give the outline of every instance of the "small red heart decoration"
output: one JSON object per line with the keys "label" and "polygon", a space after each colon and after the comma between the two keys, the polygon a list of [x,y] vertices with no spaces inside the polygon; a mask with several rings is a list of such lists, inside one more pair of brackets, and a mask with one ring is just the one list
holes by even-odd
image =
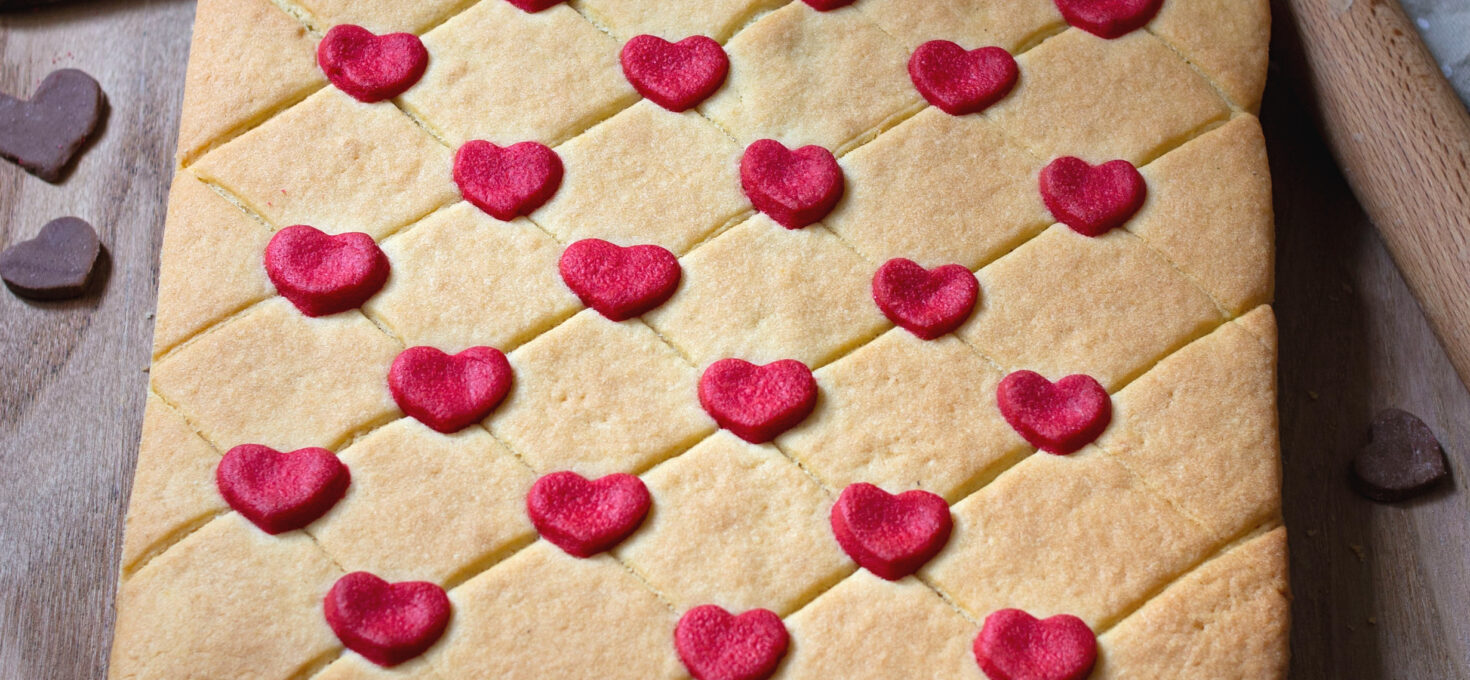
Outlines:
{"label": "small red heart decoration", "polygon": [[390,367],[388,383],[393,399],[403,411],[440,433],[453,433],[485,418],[506,396],[512,384],[512,370],[503,352],[491,347],[472,347],[452,356],[432,347],[420,346],[406,349],[397,356]]}
{"label": "small red heart decoration", "polygon": [[998,386],[998,405],[1005,419],[1026,441],[1040,449],[1058,455],[1070,454],[1096,439],[1109,424],[1111,417],[1111,404],[1109,394],[1095,379],[1086,375],[1071,375],[1053,383],[1035,372],[1022,370],[1007,375]]}
{"label": "small red heart decoration", "polygon": [[1071,25],[1103,38],[1110,39],[1119,37],[1142,27],[1151,21],[1160,9],[1163,0],[1055,0],[1057,6],[1066,21]]}
{"label": "small red heart decoration", "polygon": [[573,243],[564,251],[559,261],[559,271],[566,285],[587,305],[613,321],[620,321],[638,316],[660,305],[673,294],[681,279],[681,268],[677,259],[669,250],[656,245],[643,245],[623,247],[598,239],[585,239]]}
{"label": "small red heart decoration", "polygon": [[949,114],[956,116],[980,112],[1006,96],[1013,88],[1019,76],[1019,70],[1015,59],[1004,49],[997,47],[985,47],[967,51],[956,43],[944,40],[933,40],[920,45],[913,53],[908,64],[909,75],[916,88],[927,101]]}
{"label": "small red heart decoration", "polygon": [[641,95],[668,110],[678,112],[691,108],[715,92],[725,80],[729,66],[728,57],[718,42],[706,36],[690,36],[674,44],[653,35],[639,35],[628,41],[621,50],[620,59],[625,77]]}
{"label": "small red heart decoration", "polygon": [[318,47],[317,60],[330,82],[349,95],[362,102],[378,102],[398,96],[418,82],[425,71],[429,53],[418,36],[408,33],[396,33],[379,36],[360,26],[343,24],[335,26],[326,33]]}
{"label": "small red heart decoration", "polygon": [[364,233],[352,232],[331,236],[305,224],[283,228],[272,236],[265,251],[264,262],[268,276],[279,293],[306,315],[312,317],[325,316],[357,308],[382,288],[388,278],[390,267],[388,259],[371,237]]}
{"label": "small red heart decoration", "polygon": [[623,540],[639,527],[651,505],[651,497],[643,482],[633,475],[618,473],[590,481],[574,472],[564,471],[543,476],[534,483],[527,497],[527,509],[531,520],[541,536],[575,557],[585,558],[607,550]]}
{"label": "small red heart decoration", "polygon": [[771,675],[787,651],[789,635],[780,618],[772,612],[764,609],[754,609],[736,616],[715,605],[703,605],[690,610],[682,616],[675,629],[675,647],[681,659],[695,680],[763,680]]}
{"label": "small red heart decoration", "polygon": [[809,145],[792,151],[776,140],[764,139],[752,143],[744,152],[740,167],[742,187],[754,206],[780,224],[790,229],[800,228],[820,220],[828,214],[843,194],[844,180],[842,171],[831,152],[819,146]]}
{"label": "small red heart decoration", "polygon": [[1061,157],[1048,164],[1040,174],[1040,191],[1045,204],[1056,219],[1081,234],[1095,237],[1123,224],[1141,208],[1147,195],[1147,189],[1143,177],[1129,161],[1115,160],[1094,167],[1076,157]]}
{"label": "small red heart decoration", "polygon": [[216,487],[229,506],[267,533],[274,535],[305,527],[331,509],[344,495],[350,483],[350,471],[332,452],[321,448],[305,448],[283,453],[262,445],[246,444],[233,447],[223,456],[216,470]]}
{"label": "small red heart decoration", "polygon": [[507,0],[509,3],[527,13],[536,13],[542,11],[560,3],[563,0]]}
{"label": "small red heart decoration", "polygon": [[1082,680],[1088,676],[1095,664],[1097,652],[1095,635],[1079,617],[1063,614],[1039,620],[1019,609],[1003,609],[988,616],[974,642],[973,652],[982,671],[992,680]]}
{"label": "small red heart decoration", "polygon": [[832,508],[830,515],[831,527],[841,547],[857,563],[879,577],[892,581],[900,579],[915,572],[943,548],[952,531],[952,521],[948,504],[941,496],[921,490],[912,490],[894,496],[871,484],[855,483],[845,488]]}
{"label": "small red heart decoration", "polygon": [[728,358],[713,362],[701,376],[698,388],[700,403],[721,427],[752,443],[763,443],[769,441],[806,418],[815,406],[817,391],[816,384],[809,368],[799,361],[787,359],[760,366],[738,359]]}
{"label": "small red heart decoration", "polygon": [[398,665],[423,653],[439,639],[447,626],[451,610],[450,602],[443,588],[428,582],[410,582],[390,583],[368,572],[352,572],[339,579],[324,598],[325,618],[340,641],[346,646],[379,666],[388,667]]}
{"label": "small red heart decoration", "polygon": [[815,10],[825,12],[840,8],[851,4],[856,0],[803,0],[806,4]]}
{"label": "small red heart decoration", "polygon": [[974,274],[964,266],[956,264],[943,265],[931,271],[908,259],[895,258],[882,265],[875,274],[872,283],[872,293],[877,306],[892,321],[922,339],[931,340],[954,330],[968,318],[978,300],[979,286]]}
{"label": "small red heart decoration", "polygon": [[557,153],[543,144],[527,141],[504,147],[483,140],[474,140],[463,145],[455,154],[453,177],[465,199],[497,219],[507,221],[532,212],[551,198],[559,188],[563,175],[563,165]]}

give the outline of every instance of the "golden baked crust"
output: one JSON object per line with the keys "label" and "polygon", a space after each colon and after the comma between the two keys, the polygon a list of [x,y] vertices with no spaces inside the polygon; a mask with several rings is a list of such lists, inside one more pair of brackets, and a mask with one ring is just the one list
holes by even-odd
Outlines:
{"label": "golden baked crust", "polygon": [[[1276,415],[1271,186],[1256,109],[1264,82],[1269,18],[1265,0],[1168,0],[1145,27],[1109,40],[1068,25],[1054,0],[865,0],[823,13],[798,0],[577,0],[529,14],[506,0],[200,0],[164,240],[150,388],[125,535],[110,677],[358,680],[492,678],[688,678],[672,634],[681,615],[699,605],[775,611],[792,638],[775,678],[984,678],[970,647],[987,615],[1003,608],[1078,616],[1098,637],[1094,678],[1285,677],[1289,615]],[[329,448],[352,473],[346,495],[306,528],[270,536],[232,509],[215,486],[221,455],[239,445]],[[322,613],[326,591],[349,571],[443,586],[453,611],[446,634],[420,657],[386,669],[345,648]],[[912,576],[889,582],[856,565],[834,539],[828,516],[843,487],[860,482],[939,494],[955,521],[945,548]],[[309,318],[277,293],[261,261],[272,235],[294,224],[371,236],[393,267],[384,287],[355,310]],[[409,347],[503,349],[515,376],[508,396],[483,421],[446,435],[404,414],[385,380],[398,353]],[[653,501],[639,529],[606,553],[579,560],[536,534],[525,498],[541,474],[638,475]],[[795,358],[813,369],[819,395],[810,416],[765,444],[720,431],[697,397],[701,373],[726,356],[762,363]],[[639,317],[615,322],[586,307],[557,271],[565,247],[585,238],[664,247],[682,271],[671,298]],[[760,138],[831,149],[844,177],[844,197],[820,222],[793,231],[755,210],[742,189],[741,152]],[[1052,378],[1086,373],[1111,395],[1111,425],[1067,457],[1039,453],[1002,415],[997,386],[1022,368]],[[548,144],[566,169],[553,198],[505,222],[463,200],[452,173],[456,149],[472,140]],[[430,57],[422,78],[396,98],[367,104],[328,83],[314,56],[325,31],[343,24],[420,34]],[[636,35],[713,37],[729,56],[729,77],[713,95],[681,114],[641,99],[619,68],[619,48]],[[1133,162],[1148,189],[1141,207],[1122,227],[1094,237],[1057,222],[1038,192],[1038,175],[1057,156]],[[894,325],[874,302],[873,272],[898,257],[975,271],[980,300],[962,326],[931,341]],[[1021,73],[1013,91],[982,113],[954,116],[925,102],[905,70],[911,52],[935,38],[1010,51]]]}

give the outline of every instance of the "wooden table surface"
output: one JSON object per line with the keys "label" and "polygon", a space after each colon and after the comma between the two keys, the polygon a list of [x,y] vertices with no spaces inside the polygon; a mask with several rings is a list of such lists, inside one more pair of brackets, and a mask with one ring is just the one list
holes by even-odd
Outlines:
{"label": "wooden table surface", "polygon": [[[1280,380],[1286,516],[1290,534],[1294,588],[1293,679],[1417,680],[1470,679],[1470,395],[1459,382],[1397,271],[1326,153],[1310,115],[1308,86],[1296,66],[1295,34],[1288,17],[1278,15],[1271,82],[1262,112],[1277,186],[1278,303],[1282,344]],[[25,93],[54,68],[79,67],[95,75],[109,95],[112,109],[101,134],[66,182],[54,187],[0,162],[0,247],[32,236],[53,217],[76,214],[96,225],[107,248],[99,289],[82,301],[35,305],[0,292],[0,678],[78,680],[105,677],[121,525],[131,479],[146,383],[160,241],[193,9],[188,0],[112,0],[0,17],[0,90]],[[1349,491],[1346,468],[1376,410],[1394,405],[1417,413],[1437,432],[1451,457],[1455,483],[1429,498],[1399,506],[1375,505]]]}

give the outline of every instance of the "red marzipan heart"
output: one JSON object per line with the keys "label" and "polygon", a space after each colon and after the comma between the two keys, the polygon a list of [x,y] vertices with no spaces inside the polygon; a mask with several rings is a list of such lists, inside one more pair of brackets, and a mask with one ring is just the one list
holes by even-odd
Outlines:
{"label": "red marzipan heart", "polygon": [[660,305],[673,294],[681,279],[681,268],[675,256],[668,250],[656,245],[643,245],[623,247],[598,239],[585,239],[569,245],[559,260],[559,270],[563,280],[582,302],[613,321],[620,321],[638,316]]}
{"label": "red marzipan heart", "polygon": [[639,35],[628,41],[621,50],[620,59],[625,77],[641,95],[668,110],[679,112],[693,107],[715,92],[725,80],[729,65],[728,57],[718,42],[706,36],[689,36],[674,44],[653,35]]}
{"label": "red marzipan heart", "polygon": [[527,13],[536,13],[561,3],[562,0],[507,0],[509,3]]}
{"label": "red marzipan heart", "polygon": [[1163,0],[1055,0],[1057,6],[1066,21],[1071,25],[1103,38],[1110,39],[1119,37],[1142,27],[1152,20],[1161,7]]}
{"label": "red marzipan heart", "polygon": [[305,527],[331,509],[344,495],[350,483],[350,471],[332,452],[321,448],[305,448],[282,453],[262,445],[246,444],[233,447],[224,455],[216,469],[216,484],[221,495],[230,506],[265,532],[273,535]]}
{"label": "red marzipan heart", "polygon": [[740,169],[742,186],[749,199],[758,210],[789,229],[801,228],[824,218],[841,198],[844,188],[843,174],[833,155],[823,147],[811,145],[793,151],[774,140],[764,139],[752,143],[743,154]]}
{"label": "red marzipan heart", "polygon": [[803,0],[806,4],[815,10],[825,12],[841,8],[851,4],[856,0]]}
{"label": "red marzipan heart", "polygon": [[573,472],[563,471],[541,477],[533,485],[527,497],[527,510],[532,522],[542,537],[576,557],[586,558],[606,550],[620,542],[638,528],[651,506],[651,497],[640,478],[627,474],[613,474],[591,481]]}
{"label": "red marzipan heart", "polygon": [[356,232],[328,235],[310,226],[296,225],[279,230],[270,240],[265,251],[264,262],[268,276],[280,294],[295,305],[303,314],[313,317],[329,315],[357,308],[380,290],[388,278],[390,267],[387,257],[369,235]]}
{"label": "red marzipan heart", "polygon": [[715,605],[703,605],[690,610],[682,616],[675,629],[675,645],[681,660],[696,680],[763,680],[771,675],[787,651],[789,635],[780,618],[772,612],[764,609],[754,609],[736,616]]}
{"label": "red marzipan heart", "polygon": [[558,155],[551,148],[536,142],[521,142],[508,147],[500,147],[487,141],[475,140],[467,143],[458,150],[454,160],[453,177],[465,199],[499,220],[509,221],[518,216],[529,214],[550,199],[559,188],[563,175],[563,165]]}
{"label": "red marzipan heart", "polygon": [[771,440],[807,417],[815,405],[817,393],[816,383],[809,368],[799,361],[787,359],[760,366],[739,359],[727,358],[715,362],[706,369],[699,382],[698,391],[701,404],[720,426],[751,443],[763,443]]}
{"label": "red marzipan heart", "polygon": [[922,339],[929,340],[939,337],[956,329],[969,317],[978,299],[979,287],[974,274],[964,266],[956,264],[944,265],[929,271],[909,259],[895,258],[882,265],[875,274],[872,283],[872,293],[877,306],[892,321]]}
{"label": "red marzipan heart", "polygon": [[433,347],[420,346],[406,349],[395,358],[388,376],[390,392],[401,410],[440,433],[452,433],[484,419],[506,396],[512,384],[512,370],[503,353],[492,347],[472,347],[452,356]]}
{"label": "red marzipan heart", "polygon": [[874,574],[887,580],[898,580],[915,572],[943,548],[951,533],[952,521],[948,504],[941,496],[921,490],[912,490],[896,495],[889,494],[878,487],[867,483],[855,483],[845,488],[831,509],[830,521],[833,532],[841,547],[854,561]]}
{"label": "red marzipan heart", "polygon": [[1096,661],[1096,636],[1083,621],[1075,616],[1063,614],[1039,620],[1019,609],[1006,609],[997,611],[988,616],[974,642],[973,652],[982,671],[992,680],[1082,680],[1088,676]]}
{"label": "red marzipan heart", "polygon": [[422,654],[441,637],[449,621],[451,604],[444,590],[433,583],[423,582],[389,583],[368,572],[352,572],[339,579],[324,598],[324,611],[327,622],[342,643],[375,664],[385,667],[395,666]]}
{"label": "red marzipan heart", "polygon": [[1127,222],[1142,206],[1147,194],[1146,184],[1142,176],[1132,164],[1124,160],[1114,160],[1094,167],[1076,157],[1060,157],[1041,170],[1039,186],[1043,200],[1054,217],[1080,234],[1096,237]]}
{"label": "red marzipan heart", "polygon": [[408,33],[396,33],[379,36],[360,26],[344,24],[330,28],[319,45],[317,55],[319,65],[332,83],[345,93],[362,102],[378,102],[398,96],[418,82],[425,71],[428,60],[428,52],[418,36]]}
{"label": "red marzipan heart", "polygon": [[916,88],[927,101],[948,113],[956,116],[980,112],[1006,96],[1013,88],[1020,74],[1015,59],[1004,49],[997,47],[984,47],[969,51],[950,41],[934,40],[922,44],[915,50],[908,63],[909,74]]}
{"label": "red marzipan heart", "polygon": [[1041,450],[1060,455],[1070,454],[1095,440],[1110,423],[1111,415],[1110,396],[1096,380],[1087,375],[1070,375],[1054,383],[1033,371],[1017,371],[1005,377],[997,388],[998,403],[1005,420],[1027,441]]}

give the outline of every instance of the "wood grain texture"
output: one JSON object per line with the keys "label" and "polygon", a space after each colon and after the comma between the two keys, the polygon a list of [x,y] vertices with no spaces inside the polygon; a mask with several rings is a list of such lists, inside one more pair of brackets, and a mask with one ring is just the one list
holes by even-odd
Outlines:
{"label": "wood grain texture", "polygon": [[[1277,306],[1282,337],[1281,400],[1286,487],[1284,500],[1291,541],[1294,591],[1294,679],[1352,678],[1365,680],[1470,679],[1470,498],[1466,492],[1470,445],[1470,398],[1313,127],[1303,83],[1290,69],[1273,74],[1263,112],[1277,189],[1279,249]],[[66,183],[53,187],[0,163],[0,247],[29,237],[55,215],[76,214],[96,224],[110,251],[110,268],[99,291],[79,302],[45,305],[26,303],[0,291],[0,593],[0,680],[73,680],[105,677],[122,517],[131,480],[144,397],[158,254],[193,6],[189,1],[112,0],[0,18],[0,89],[24,92],[53,68],[75,65],[97,76],[113,105],[106,128]],[[1451,457],[1455,484],[1428,499],[1402,506],[1378,506],[1351,493],[1346,470],[1375,410],[1391,404],[1416,412],[1437,432]],[[1276,54],[1290,63],[1299,52],[1292,26],[1280,19]]]}
{"label": "wood grain texture", "polygon": [[84,299],[62,303],[28,303],[0,290],[0,473],[0,678],[22,680],[104,678],[123,514],[130,485],[145,392],[159,247],[193,8],[192,3],[113,0],[0,16],[0,89],[28,96],[37,82],[55,68],[76,67],[93,74],[109,97],[111,110],[100,132],[65,181],[53,187],[6,163],[0,163],[0,245],[28,239],[53,217],[75,214],[96,226],[106,250],[94,292]]}
{"label": "wood grain texture", "polygon": [[1470,234],[1470,116],[1396,0],[1288,0],[1289,7],[1302,36],[1301,44],[1328,143],[1360,201],[1376,225],[1439,335],[1461,377],[1470,384]]}

